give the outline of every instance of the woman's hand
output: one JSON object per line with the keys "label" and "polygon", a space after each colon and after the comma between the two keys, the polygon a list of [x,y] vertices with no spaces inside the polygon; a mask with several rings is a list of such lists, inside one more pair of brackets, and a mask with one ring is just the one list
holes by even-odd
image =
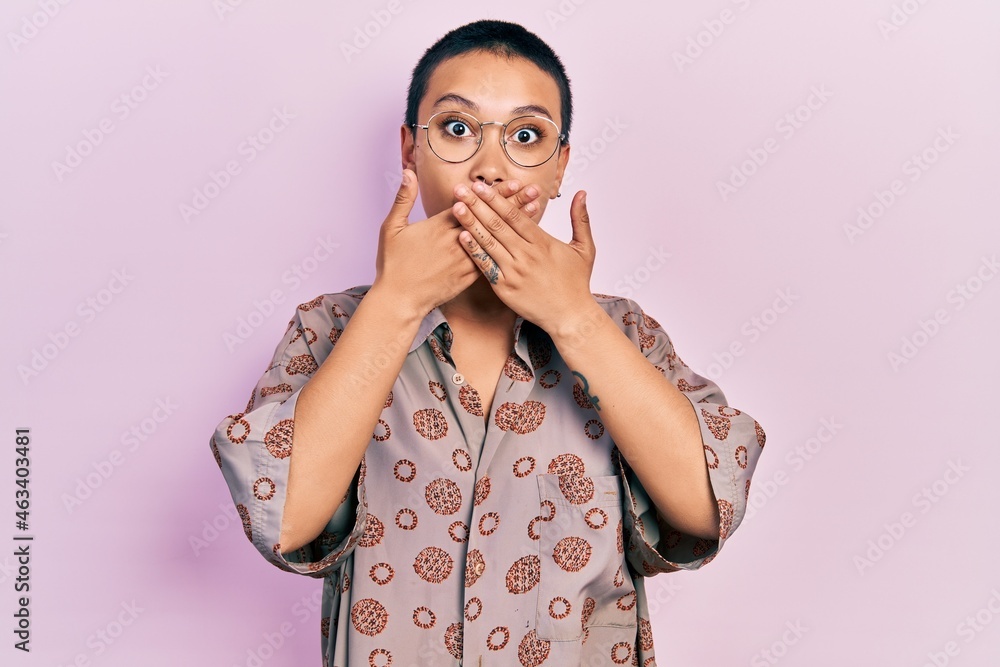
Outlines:
{"label": "woman's hand", "polygon": [[[421,317],[438,305],[450,300],[469,287],[479,276],[479,268],[456,240],[461,227],[449,208],[425,220],[410,224],[408,218],[417,196],[418,186],[416,175],[412,170],[406,169],[394,203],[380,230],[376,264],[376,275],[372,287],[381,289],[398,296],[415,315]],[[498,201],[502,201],[512,210],[520,211],[538,197],[538,192],[529,197],[516,181],[501,183],[492,194]],[[535,203],[535,211],[526,211],[521,218],[539,211]]]}
{"label": "woman's hand", "polygon": [[[538,203],[529,203],[521,209],[489,188],[477,183],[473,192],[461,185],[455,188],[456,204],[450,209],[465,229],[459,236],[460,243],[482,273],[486,276],[498,297],[518,314],[550,333],[563,322],[594,301],[589,285],[596,254],[586,203],[586,192],[578,191],[574,197],[570,210],[573,234],[571,243],[564,243],[542,230],[530,215],[537,212]],[[523,190],[533,201],[539,194],[538,186],[530,185]]]}

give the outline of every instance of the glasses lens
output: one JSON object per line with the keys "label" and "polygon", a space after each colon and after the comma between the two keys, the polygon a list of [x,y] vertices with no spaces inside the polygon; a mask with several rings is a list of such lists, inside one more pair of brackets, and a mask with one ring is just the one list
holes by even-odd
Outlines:
{"label": "glasses lens", "polygon": [[513,161],[521,166],[530,167],[540,165],[549,159],[555,152],[559,142],[557,126],[551,120],[537,116],[526,116],[511,120],[506,129],[505,146],[508,154]]}
{"label": "glasses lens", "polygon": [[428,144],[432,151],[442,159],[449,162],[461,162],[471,157],[476,151],[481,139],[481,128],[477,120],[471,116],[460,112],[446,112],[437,114],[431,118],[428,124],[427,137]]}

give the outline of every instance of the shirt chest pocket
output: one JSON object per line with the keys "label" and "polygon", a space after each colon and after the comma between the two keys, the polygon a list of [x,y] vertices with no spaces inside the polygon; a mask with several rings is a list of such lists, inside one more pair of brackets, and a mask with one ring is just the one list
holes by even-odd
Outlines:
{"label": "shirt chest pocket", "polygon": [[537,474],[541,521],[537,522],[539,557],[539,579],[536,615],[536,631],[539,638],[548,641],[571,641],[581,639],[585,627],[596,626],[633,627],[637,625],[636,596],[625,558],[622,537],[622,485],[618,475],[586,477],[577,475]]}

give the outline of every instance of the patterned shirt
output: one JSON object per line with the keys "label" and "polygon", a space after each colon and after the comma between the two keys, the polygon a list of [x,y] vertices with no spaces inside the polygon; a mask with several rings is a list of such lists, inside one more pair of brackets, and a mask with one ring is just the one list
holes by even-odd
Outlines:
{"label": "patterned shirt", "polygon": [[323,579],[320,637],[324,667],[436,665],[499,666],[656,665],[644,579],[662,572],[697,569],[711,561],[744,518],[751,477],[766,440],[761,426],[745,412],[728,406],[720,387],[683,364],[662,326],[630,299],[594,293],[594,298],[640,351],[689,399],[699,419],[711,486],[717,499],[721,526],[718,539],[704,539],[673,529],[662,518],[550,338],[542,329],[518,316],[514,326],[515,343],[497,383],[492,417],[487,425],[479,395],[457,370],[450,354],[453,333],[439,307],[424,316],[345,497],[322,533],[302,548],[282,555],[278,542],[292,445],[295,403],[303,386],[328,356],[370,286],[359,286],[300,304],[245,409],[222,420],[209,443],[239,512],[247,538],[270,563],[284,570]]}

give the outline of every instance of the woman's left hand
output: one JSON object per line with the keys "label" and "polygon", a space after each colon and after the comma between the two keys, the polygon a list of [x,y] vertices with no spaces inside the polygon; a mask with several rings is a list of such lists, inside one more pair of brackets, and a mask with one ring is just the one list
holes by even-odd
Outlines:
{"label": "woman's left hand", "polygon": [[[537,223],[482,183],[476,183],[472,190],[460,185],[454,191],[457,201],[453,206],[453,213],[465,229],[459,235],[459,241],[479,267],[500,299],[516,313],[550,333],[594,302],[589,285],[596,254],[586,203],[586,191],[577,191],[571,204],[572,241],[567,244],[555,238],[539,227]],[[532,202],[524,208],[530,215],[539,204]]]}

